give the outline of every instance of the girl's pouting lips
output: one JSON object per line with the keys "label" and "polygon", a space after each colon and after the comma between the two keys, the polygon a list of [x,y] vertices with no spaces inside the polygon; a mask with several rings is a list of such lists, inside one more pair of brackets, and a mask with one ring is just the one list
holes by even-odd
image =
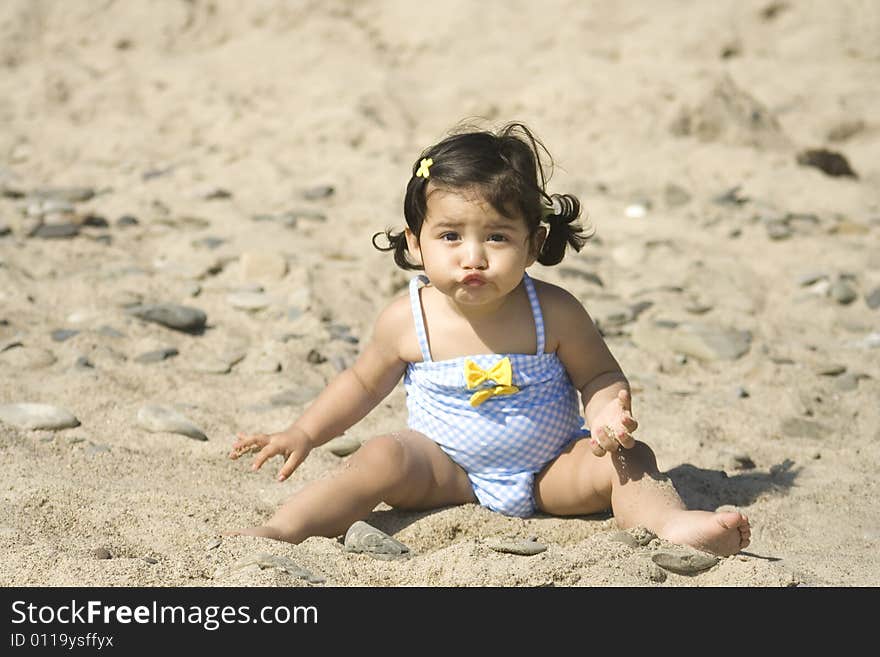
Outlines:
{"label": "girl's pouting lips", "polygon": [[469,286],[481,286],[486,283],[485,279],[481,276],[474,274],[472,274],[465,277],[462,281],[463,284]]}

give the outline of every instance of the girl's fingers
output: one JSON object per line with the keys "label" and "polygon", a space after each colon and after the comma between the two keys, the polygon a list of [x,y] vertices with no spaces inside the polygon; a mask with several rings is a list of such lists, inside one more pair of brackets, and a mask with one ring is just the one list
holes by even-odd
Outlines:
{"label": "girl's fingers", "polygon": [[625,389],[621,389],[618,394],[618,398],[622,405],[625,410],[631,410],[631,396],[629,391]]}
{"label": "girl's fingers", "polygon": [[303,459],[298,451],[294,451],[289,456],[280,470],[278,474],[278,481],[285,481],[296,469],[301,463]]}
{"label": "girl's fingers", "polygon": [[621,422],[626,432],[630,433],[636,430],[638,426],[638,422],[629,414],[624,414]]}
{"label": "girl's fingers", "polygon": [[278,449],[270,443],[269,443],[260,450],[255,458],[251,468],[254,471],[258,470],[265,462],[267,460],[278,453]]}
{"label": "girl's fingers", "polygon": [[594,455],[598,457],[605,455],[606,451],[599,443],[595,437],[591,437],[589,440],[590,447]]}
{"label": "girl's fingers", "polygon": [[599,430],[599,443],[605,451],[612,452],[617,451],[620,446],[616,438],[616,433],[609,425]]}

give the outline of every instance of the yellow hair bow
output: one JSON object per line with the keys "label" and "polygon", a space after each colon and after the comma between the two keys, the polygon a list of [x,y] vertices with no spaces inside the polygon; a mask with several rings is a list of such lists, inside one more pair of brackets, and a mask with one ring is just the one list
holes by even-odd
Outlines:
{"label": "yellow hair bow", "polygon": [[426,180],[429,176],[430,171],[429,170],[433,163],[433,158],[424,158],[420,160],[420,165],[416,173],[416,177],[424,177]]}
{"label": "yellow hair bow", "polygon": [[477,407],[492,396],[513,394],[519,391],[518,387],[512,385],[512,367],[509,357],[505,357],[488,370],[484,370],[468,358],[465,362],[465,379],[469,390],[475,388],[490,379],[497,384],[494,388],[485,388],[474,393],[470,399],[471,406]]}

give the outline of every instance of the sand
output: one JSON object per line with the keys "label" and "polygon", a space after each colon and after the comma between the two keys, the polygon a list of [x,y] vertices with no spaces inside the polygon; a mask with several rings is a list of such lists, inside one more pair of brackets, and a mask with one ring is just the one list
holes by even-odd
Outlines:
{"label": "sand", "polygon": [[[0,401],[59,406],[74,415],[79,426],[48,431],[1,422],[0,586],[880,586],[880,520],[876,471],[880,458],[880,238],[880,6],[873,2],[368,2],[41,2],[14,0],[0,4]],[[236,431],[275,431],[287,426],[332,377],[354,359],[380,309],[403,290],[409,277],[369,244],[374,231],[402,226],[402,197],[411,166],[420,151],[466,117],[490,126],[521,119],[544,140],[558,164],[548,191],[578,194],[598,234],[558,267],[532,267],[532,276],[564,286],[584,302],[632,382],[639,431],[690,507],[738,508],[752,519],[752,545],[696,575],[682,575],[657,567],[651,557],[670,545],[621,543],[610,515],[514,519],[471,505],[410,514],[380,506],[366,520],[410,547],[409,557],[392,561],[344,552],[338,539],[312,538],[299,545],[220,534],[229,528],[260,522],[297,488],[332,471],[343,460],[322,446],[282,485],[273,480],[279,462],[256,473],[226,457]],[[189,334],[136,318],[133,306],[164,303],[198,307],[208,318],[204,330]],[[347,436],[363,441],[406,425],[401,385]],[[148,404],[176,409],[207,438],[143,429],[137,415]],[[809,148],[842,154],[855,175],[831,175],[804,162]],[[498,553],[489,546],[503,536],[535,537],[549,549],[533,556]],[[312,575],[254,563],[258,552],[286,558]],[[71,201],[58,201],[60,188],[83,188]],[[159,350],[166,357],[143,363],[137,357]]]}

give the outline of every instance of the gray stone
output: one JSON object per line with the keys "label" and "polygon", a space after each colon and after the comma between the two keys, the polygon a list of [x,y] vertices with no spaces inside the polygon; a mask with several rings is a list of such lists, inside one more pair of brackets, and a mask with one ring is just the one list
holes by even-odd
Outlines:
{"label": "gray stone", "polygon": [[57,201],[72,203],[82,202],[87,201],[94,197],[95,193],[94,189],[86,187],[66,187],[64,188],[38,188],[30,192],[28,196],[35,199]]}
{"label": "gray stone", "polygon": [[871,309],[875,309],[880,307],[880,287],[877,287],[872,291],[868,294],[866,294],[865,299],[867,306]]}
{"label": "gray stone", "polygon": [[242,253],[240,260],[240,273],[243,281],[277,281],[283,279],[287,272],[288,267],[286,259],[279,253],[260,250]]}
{"label": "gray stone", "polygon": [[824,376],[837,376],[846,372],[847,368],[845,365],[837,363],[823,363],[813,367],[816,374]]}
{"label": "gray stone", "polygon": [[356,521],[348,530],[344,538],[345,552],[364,553],[378,559],[388,560],[408,556],[409,548],[384,532],[362,521]]}
{"label": "gray stone", "polygon": [[630,547],[635,548],[647,546],[651,541],[657,538],[655,534],[646,528],[640,526],[624,531],[616,531],[608,538],[613,541],[622,543]]}
{"label": "gray stone", "polygon": [[787,239],[793,235],[793,231],[789,225],[783,221],[779,220],[770,220],[765,225],[766,231],[769,238],[777,241]]}
{"label": "gray stone", "polygon": [[336,456],[343,457],[347,456],[358,450],[361,446],[361,442],[358,438],[351,436],[343,435],[329,441],[325,444],[325,448]]}
{"label": "gray stone", "polygon": [[235,292],[227,295],[227,301],[232,307],[242,310],[254,311],[264,309],[272,304],[272,299],[266,294],[259,292]]}
{"label": "gray stone", "polygon": [[823,439],[829,434],[829,429],[821,424],[814,421],[796,417],[790,417],[782,421],[781,428],[782,433],[791,437],[802,438]]}
{"label": "gray stone", "polygon": [[641,347],[649,350],[672,351],[708,361],[719,360],[736,360],[749,351],[752,337],[750,332],[716,326],[686,323],[679,324],[674,327],[661,326],[655,322],[650,324],[637,324],[632,334],[633,341]]}
{"label": "gray stone", "polygon": [[112,327],[108,325],[103,325],[96,331],[101,335],[107,337],[120,338],[125,336],[124,334]]}
{"label": "gray stone", "polygon": [[42,348],[34,347],[23,347],[11,348],[0,351],[0,364],[15,370],[32,370],[41,369],[52,365],[57,362],[57,358],[52,352]]}
{"label": "gray stone", "polygon": [[664,192],[667,206],[671,207],[675,207],[687,204],[691,200],[691,196],[689,192],[676,184],[671,183],[666,185]]}
{"label": "gray stone", "polygon": [[827,273],[823,272],[808,272],[798,277],[797,284],[802,287],[812,285],[821,280],[827,280],[829,277]]}
{"label": "gray stone", "polygon": [[301,387],[289,390],[273,395],[270,399],[271,406],[296,406],[310,402],[313,399],[320,393],[320,390],[306,387]]}
{"label": "gray stone", "polygon": [[30,237],[36,237],[46,239],[62,239],[76,237],[79,233],[79,225],[72,223],[59,223],[57,224],[42,224],[30,233]]}
{"label": "gray stone", "polygon": [[311,583],[323,583],[326,579],[321,576],[317,576],[299,566],[291,560],[285,557],[262,552],[259,552],[243,558],[233,564],[229,572],[240,570],[253,565],[258,566],[261,570],[270,569],[275,569]]}
{"label": "gray stone", "polygon": [[67,329],[59,329],[52,332],[51,335],[52,339],[57,342],[63,342],[70,338],[75,336],[79,334],[79,330]]}
{"label": "gray stone", "polygon": [[487,539],[486,544],[489,548],[496,552],[513,554],[521,556],[532,556],[543,552],[547,550],[547,546],[534,540],[511,537],[500,537]]}
{"label": "gray stone", "polygon": [[302,193],[303,198],[307,200],[317,200],[327,198],[333,195],[335,191],[334,187],[330,185],[319,185],[304,190]]}
{"label": "gray stone", "polygon": [[830,287],[830,296],[838,303],[842,305],[846,305],[856,300],[858,296],[857,292],[844,280],[838,280]]}
{"label": "gray stone", "polygon": [[145,405],[137,412],[137,424],[148,431],[153,432],[166,432],[180,434],[195,439],[204,441],[209,440],[203,431],[184,415],[172,407],[159,405]]}
{"label": "gray stone", "polygon": [[173,347],[165,347],[163,348],[143,353],[134,358],[134,362],[145,363],[153,363],[163,361],[178,355],[179,351]]}
{"label": "gray stone", "polygon": [[173,304],[149,304],[136,306],[127,310],[127,313],[143,320],[159,324],[172,329],[192,333],[200,332],[204,329],[207,318],[205,313],[198,308]]}
{"label": "gray stone", "polygon": [[653,562],[659,566],[667,570],[678,574],[687,575],[697,574],[714,566],[720,561],[719,557],[706,553],[701,552],[665,551],[655,552],[651,557]]}
{"label": "gray stone", "polygon": [[138,225],[139,223],[138,219],[132,215],[125,214],[119,217],[116,222],[117,226],[121,227]]}
{"label": "gray stone", "polygon": [[55,430],[80,426],[80,422],[72,413],[61,407],[37,403],[14,403],[10,404],[0,405],[0,420],[22,429],[40,429]]}
{"label": "gray stone", "polygon": [[835,385],[837,390],[845,392],[857,389],[859,381],[862,379],[870,378],[867,374],[861,373],[845,373],[836,380]]}
{"label": "gray stone", "polygon": [[99,547],[92,551],[92,556],[97,559],[102,560],[112,559],[112,554],[107,548],[103,547]]}

